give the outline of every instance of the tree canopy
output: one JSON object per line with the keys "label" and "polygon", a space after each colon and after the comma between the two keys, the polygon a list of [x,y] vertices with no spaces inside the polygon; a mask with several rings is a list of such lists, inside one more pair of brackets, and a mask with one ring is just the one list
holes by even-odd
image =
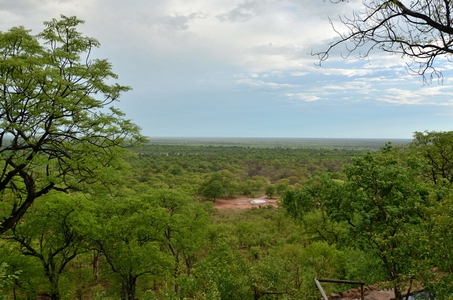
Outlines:
{"label": "tree canopy", "polygon": [[84,22],[74,17],[61,16],[60,20],[55,19],[44,23],[45,29],[35,37],[23,27],[15,27],[6,32],[0,32],[0,234],[13,227],[36,199],[52,190],[65,191],[82,189],[84,184],[108,180],[104,175],[103,169],[119,167],[121,158],[118,153],[125,144],[142,139],[138,127],[124,117],[123,113],[112,106],[112,102],[117,101],[122,93],[128,91],[130,87],[111,82],[118,77],[113,73],[111,64],[105,59],[91,59],[91,51],[100,45],[96,39],[82,35],[76,27]]}
{"label": "tree canopy", "polygon": [[378,152],[368,153],[361,157],[353,158],[352,163],[344,167],[345,180],[333,179],[325,174],[308,182],[298,190],[285,192],[281,203],[288,213],[310,229],[309,225],[316,214],[320,216],[317,220],[319,225],[312,230],[323,240],[330,243],[334,242],[343,247],[355,247],[381,260],[381,267],[387,274],[388,283],[393,287],[396,299],[403,299],[403,293],[424,286],[426,292],[440,296],[451,289],[451,269],[449,256],[451,252],[451,229],[445,227],[447,223],[451,224],[451,186],[450,163],[452,155],[451,140],[452,132],[415,132],[413,142],[403,147],[393,147],[389,144]]}
{"label": "tree canopy", "polygon": [[[324,51],[317,54],[321,62],[327,60],[332,50],[341,44],[345,44],[347,56],[359,52],[359,57],[367,57],[373,49],[377,49],[412,59],[412,63],[408,65],[410,71],[420,75],[441,76],[441,70],[436,68],[435,61],[440,57],[449,57],[453,52],[453,31],[452,18],[453,5],[452,1],[436,0],[418,0],[409,2],[398,0],[370,0],[363,1],[364,11],[355,11],[352,16],[341,16],[340,21],[346,26],[346,32],[341,32],[331,22],[334,29],[339,35],[339,39],[332,44]],[[341,0],[330,0],[335,3],[345,2]]]}

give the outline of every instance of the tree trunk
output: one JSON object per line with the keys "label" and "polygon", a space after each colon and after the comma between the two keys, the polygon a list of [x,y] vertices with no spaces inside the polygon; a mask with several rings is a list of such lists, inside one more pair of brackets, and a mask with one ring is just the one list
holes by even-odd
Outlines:
{"label": "tree trunk", "polygon": [[52,300],[60,300],[61,297],[60,296],[58,284],[58,278],[53,278],[53,280],[51,282],[51,287],[50,296]]}
{"label": "tree trunk", "polygon": [[100,251],[95,250],[94,253],[93,257],[92,264],[94,279],[95,283],[98,283],[100,278],[99,267],[99,263],[101,254]]}
{"label": "tree trunk", "polygon": [[398,300],[403,300],[402,293],[400,289],[396,286],[394,286],[394,290],[395,298],[393,299]]}
{"label": "tree trunk", "polygon": [[122,282],[122,288],[121,299],[124,300],[135,300],[136,284],[137,276],[129,274],[130,275],[124,276],[123,275]]}
{"label": "tree trunk", "polygon": [[177,282],[180,272],[180,262],[179,251],[176,250],[171,242],[172,240],[172,230],[171,228],[167,228],[165,235],[168,241],[168,245],[171,252],[173,256],[175,261],[174,272],[174,282],[175,280],[174,286],[174,290],[176,295],[180,294],[179,293],[179,285]]}
{"label": "tree trunk", "polygon": [[187,276],[190,276],[191,275],[191,271],[193,264],[193,258],[194,257],[190,256],[186,258],[185,261],[186,266],[187,270]]}

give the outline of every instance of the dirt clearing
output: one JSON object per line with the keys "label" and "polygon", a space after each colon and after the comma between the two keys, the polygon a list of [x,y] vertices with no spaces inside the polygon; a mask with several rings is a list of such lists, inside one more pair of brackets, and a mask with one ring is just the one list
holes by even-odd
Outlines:
{"label": "dirt clearing", "polygon": [[270,205],[274,207],[278,207],[277,199],[273,198],[274,199],[269,199],[265,196],[254,198],[246,198],[224,199],[216,199],[214,207],[220,210],[230,209],[234,210],[249,209],[255,207],[266,207]]}

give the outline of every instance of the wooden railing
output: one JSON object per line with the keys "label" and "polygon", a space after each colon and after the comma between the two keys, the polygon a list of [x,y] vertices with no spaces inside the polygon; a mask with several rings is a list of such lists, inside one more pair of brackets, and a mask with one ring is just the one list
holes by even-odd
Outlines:
{"label": "wooden railing", "polygon": [[321,282],[338,283],[343,284],[347,284],[360,285],[361,287],[361,300],[364,300],[364,284],[363,282],[347,280],[328,279],[324,279],[320,278],[319,279],[315,278],[315,283],[318,289],[321,293],[324,300],[328,300],[328,298],[325,293],[321,285]]}

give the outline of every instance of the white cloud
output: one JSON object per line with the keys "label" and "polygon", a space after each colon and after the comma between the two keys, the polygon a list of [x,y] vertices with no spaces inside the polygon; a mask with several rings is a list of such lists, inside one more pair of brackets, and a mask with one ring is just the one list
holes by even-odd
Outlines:
{"label": "white cloud", "polygon": [[320,100],[321,98],[315,95],[306,93],[289,93],[285,95],[292,100],[294,99],[299,100],[306,102],[311,102]]}
{"label": "white cloud", "polygon": [[[371,105],[393,109],[400,114],[417,107],[430,107],[451,106],[453,97],[453,75],[451,63],[442,64],[445,77],[442,86],[433,85],[424,86],[420,78],[408,75],[405,70],[406,62],[396,55],[390,56],[374,51],[368,60],[360,60],[353,56],[345,60],[340,55],[345,49],[340,47],[333,50],[329,59],[322,67],[315,66],[319,59],[310,53],[327,49],[328,43],[337,38],[328,21],[329,16],[338,26],[337,15],[348,14],[362,7],[361,0],[351,0],[337,4],[319,0],[235,0],[231,1],[215,0],[136,0],[132,1],[112,0],[80,0],[76,1],[40,0],[0,0],[0,30],[4,31],[15,25],[24,25],[35,33],[44,29],[41,22],[59,17],[60,13],[70,16],[75,15],[87,22],[79,28],[83,33],[99,39],[102,45],[94,54],[111,59],[120,76],[121,82],[133,86],[135,90],[125,96],[135,102],[136,106],[124,106],[126,110],[135,107],[138,114],[153,113],[156,104],[161,109],[167,105],[172,109],[144,118],[147,125],[153,117],[173,115],[175,120],[185,112],[179,107],[210,107],[199,104],[214,103],[219,106],[219,114],[236,109],[231,103],[244,103],[248,101],[261,104],[261,97],[268,97],[268,105],[282,104],[282,106],[258,107],[274,115],[278,110],[283,123],[292,116],[292,122],[297,123],[299,119],[312,117],[301,109],[293,110],[295,106],[304,108],[319,105],[327,107],[332,103],[345,108],[360,106],[363,115],[376,113],[365,110]],[[196,121],[204,117],[193,116]],[[398,111],[400,105],[405,109]],[[336,116],[334,110],[330,116]]]}
{"label": "white cloud", "polygon": [[265,9],[267,5],[265,0],[256,1],[258,0],[247,0],[237,4],[235,8],[225,13],[220,14],[216,16],[220,21],[225,22],[246,22],[250,20],[254,17],[260,15]]}
{"label": "white cloud", "polygon": [[416,90],[410,89],[412,90],[407,89],[392,87],[385,90],[377,99],[382,102],[399,105],[413,105],[436,106],[453,106],[453,100],[449,100],[453,98],[453,91],[449,88],[438,86],[434,87],[423,87]]}
{"label": "white cloud", "polygon": [[321,68],[319,72],[325,75],[340,75],[350,77],[359,76],[363,76],[373,74],[374,72],[373,70],[363,69],[356,69],[350,68],[352,69],[342,68],[334,68],[336,69],[330,68]]}
{"label": "white cloud", "polygon": [[[6,24],[18,23],[19,20],[21,20],[21,16],[19,14],[8,11],[3,11],[0,11],[0,18],[2,21],[3,22],[8,23]],[[5,30],[8,29],[10,28],[5,28]]]}
{"label": "white cloud", "polygon": [[262,90],[269,90],[269,89],[273,90],[282,89],[286,89],[294,87],[294,85],[285,83],[270,82],[251,78],[238,78],[235,83],[244,84],[254,88],[259,88]]}
{"label": "white cloud", "polygon": [[157,24],[160,29],[171,30],[187,30],[189,27],[190,22],[192,22],[197,19],[203,19],[207,17],[203,13],[193,12],[187,15],[181,15],[177,14],[173,15],[169,15],[157,18]]}
{"label": "white cloud", "polygon": [[294,71],[289,73],[291,74],[289,75],[299,77],[308,75],[309,74],[311,73],[304,71],[306,72],[302,71]]}

